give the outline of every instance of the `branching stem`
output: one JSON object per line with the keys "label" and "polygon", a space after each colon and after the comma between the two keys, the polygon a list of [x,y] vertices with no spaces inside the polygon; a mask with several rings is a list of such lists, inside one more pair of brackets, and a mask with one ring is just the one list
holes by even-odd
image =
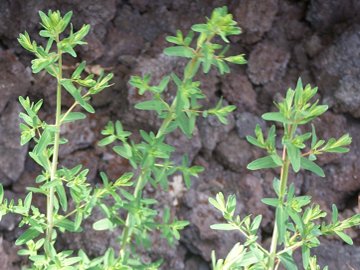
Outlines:
{"label": "branching stem", "polygon": [[[284,199],[286,191],[288,179],[288,175],[290,162],[287,154],[287,150],[286,146],[284,146],[282,156],[282,164],[280,176],[280,191],[279,196],[280,202],[283,206],[284,202]],[[278,238],[279,236],[278,227],[276,223],[276,218],[274,222],[274,227],[271,244],[270,247],[270,254],[268,266],[268,270],[272,270],[274,269],[275,261],[277,253]],[[289,125],[288,128],[288,133],[290,140],[292,137],[293,132],[294,128],[293,127]]]}
{"label": "branching stem", "polygon": [[[121,247],[119,252],[119,256],[123,261],[127,260],[126,256],[127,252],[127,246],[131,240],[133,231],[132,229],[133,225],[131,224],[132,220],[132,213],[128,212],[126,219],[124,228],[121,237]],[[166,132],[170,124],[175,118],[174,112],[176,108],[177,100],[175,97],[169,109],[169,115],[165,118],[156,135],[156,138],[161,138]],[[135,189],[133,194],[135,198],[139,201],[141,197],[142,190],[146,183],[146,177],[148,173],[148,168],[142,168],[136,184]],[[192,74],[198,60],[198,54],[201,48],[198,47],[195,52],[196,56],[190,61],[189,66],[189,72],[184,76],[183,83],[192,78],[190,74]]]}
{"label": "branching stem", "polygon": [[[121,236],[121,248],[119,252],[119,254],[120,258],[125,259],[127,246],[128,244],[131,240],[132,233],[132,229],[131,222],[132,216],[130,212],[128,212],[125,223],[124,229]],[[147,174],[148,168],[143,168],[137,180],[133,195],[134,195],[135,199],[139,201],[141,197],[142,190],[146,182],[146,178],[145,178]],[[173,121],[173,116],[170,112],[167,118],[166,118],[159,129],[158,134],[157,132],[156,138],[163,136],[170,123]],[[176,99],[175,99],[173,104],[171,105],[174,105]],[[172,106],[170,107],[174,107],[176,106]]]}
{"label": "branching stem", "polygon": [[[61,116],[61,91],[62,69],[62,51],[58,48],[58,57],[59,55],[58,64],[57,84],[56,103],[55,135],[54,142],[54,147],[51,166],[50,175],[50,182],[55,181],[57,168],[58,164],[58,159],[60,138]],[[45,251],[47,256],[51,256],[49,248],[51,244],[54,224],[54,209],[55,191],[55,187],[51,186],[48,193],[47,198],[47,223],[46,238]],[[59,42],[59,40],[56,41]]]}

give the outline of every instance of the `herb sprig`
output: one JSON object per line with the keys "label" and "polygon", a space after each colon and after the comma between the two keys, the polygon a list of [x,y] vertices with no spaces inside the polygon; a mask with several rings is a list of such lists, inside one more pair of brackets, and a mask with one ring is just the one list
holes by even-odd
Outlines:
{"label": "herb sprig", "polygon": [[270,250],[266,250],[257,240],[257,234],[263,216],[259,215],[254,218],[250,215],[243,217],[235,216],[236,202],[235,196],[231,195],[226,199],[222,193],[218,193],[215,199],[210,198],[209,202],[222,213],[226,223],[211,225],[214,230],[238,230],[247,240],[242,244],[236,244],[225,259],[216,259],[214,251],[212,255],[213,270],[248,269],[265,269],[270,270],[279,269],[280,265],[290,270],[299,269],[293,258],[294,250],[301,250],[303,268],[307,270],[320,270],[321,268],[317,263],[316,256],[311,255],[311,249],[320,246],[320,236],[336,235],[349,245],[353,243],[352,239],[346,234],[346,230],[360,225],[360,215],[356,214],[344,220],[339,220],[337,207],[332,204],[332,213],[330,223],[325,218],[328,214],[321,209],[319,205],[311,202],[311,196],[295,196],[295,184],[288,185],[289,169],[296,173],[302,170],[309,171],[321,177],[325,177],[325,172],[316,162],[318,156],[327,153],[347,153],[352,140],[348,133],[338,138],[332,138],[327,141],[317,137],[314,124],[308,132],[301,133],[298,127],[309,123],[327,111],[328,105],[319,105],[319,101],[311,102],[311,98],[317,93],[317,89],[308,85],[304,86],[299,78],[295,89],[289,89],[283,101],[275,104],[279,112],[271,112],[263,114],[262,118],[267,121],[274,121],[283,125],[283,131],[280,150],[276,146],[276,129],[274,124],[267,132],[267,138],[258,124],[255,129],[255,137],[247,136],[248,142],[253,145],[266,151],[266,156],[254,160],[246,167],[250,170],[280,168],[280,177],[274,179],[273,186],[276,196],[275,198],[262,198],[263,203],[275,208],[274,228],[271,240]]}

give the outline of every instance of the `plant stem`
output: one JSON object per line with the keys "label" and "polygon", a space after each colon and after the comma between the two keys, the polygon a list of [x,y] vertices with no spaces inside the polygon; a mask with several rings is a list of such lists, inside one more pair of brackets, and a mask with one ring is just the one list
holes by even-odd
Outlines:
{"label": "plant stem", "polygon": [[[59,57],[58,64],[57,88],[56,99],[56,109],[55,130],[54,147],[50,175],[50,182],[54,181],[56,177],[56,173],[57,169],[60,137],[61,115],[61,91],[62,69],[62,53],[60,49],[58,49],[58,53]],[[47,220],[46,241],[45,250],[46,253],[50,258],[51,254],[49,248],[51,244],[54,222],[53,215],[54,217],[54,209],[55,191],[54,187],[50,187],[49,192],[47,196]]]}
{"label": "plant stem", "polygon": [[[76,100],[71,106],[63,115],[60,120],[60,124],[64,123],[63,122],[69,114],[70,113],[72,112],[79,103]],[[85,97],[89,96],[89,92],[85,94],[81,97],[83,98],[87,98]]]}
{"label": "plant stem", "polygon": [[[81,204],[81,205],[77,207],[73,210],[65,215],[57,219],[59,220],[56,221],[60,221],[65,219],[77,213],[79,209],[81,209],[88,205],[88,203],[85,203]],[[106,192],[105,190],[101,190],[97,195],[95,192],[94,196],[97,198],[101,198]]]}
{"label": "plant stem", "polygon": [[[289,167],[290,163],[289,158],[287,154],[287,149],[285,145],[284,144],[282,155],[282,164],[280,176],[280,183],[279,200],[281,205],[285,204],[284,203],[286,190],[287,186],[288,178]],[[275,216],[273,235],[272,234],[272,239],[270,247],[270,256],[268,266],[268,270],[273,270],[277,253],[278,238],[279,236],[278,228],[276,222],[277,218]],[[290,124],[284,126],[285,134],[285,138],[286,138],[290,141],[292,140],[294,132],[295,132],[297,126],[295,125]]]}
{"label": "plant stem", "polygon": [[[125,223],[125,226],[121,236],[121,247],[119,253],[119,257],[126,261],[126,251],[128,243],[131,241],[132,231],[131,221],[132,217],[131,213],[128,212]],[[169,109],[169,114],[164,120],[159,129],[156,135],[156,138],[161,138],[165,134],[166,130],[171,122],[175,119],[174,111],[176,107],[177,101],[176,96]],[[141,194],[146,182],[146,178],[148,168],[142,168],[140,175],[138,178],[133,195],[134,195],[135,199],[139,201]],[[190,65],[188,74],[192,74],[192,71],[195,67],[196,61],[198,60],[198,56],[196,56],[190,61]],[[192,78],[192,77],[184,75],[183,83]],[[195,51],[196,55],[199,52],[200,48]]]}
{"label": "plant stem", "polygon": [[72,105],[66,112],[62,117],[60,120],[60,123],[64,123],[63,122],[69,114],[70,113],[71,113],[74,108],[78,105],[78,102],[74,102]]}
{"label": "plant stem", "polygon": [[[131,220],[132,216],[131,213],[128,213],[126,218],[124,230],[123,230],[121,238],[121,248],[119,252],[120,259],[121,258],[125,258],[127,245],[131,239],[132,232],[131,225]],[[133,194],[136,200],[140,200],[142,190],[146,181],[145,177],[147,173],[148,168],[143,168],[137,181]],[[158,138],[162,136],[170,123],[172,122],[173,118],[173,117],[172,113],[169,113],[168,117],[164,120],[157,133],[156,138]],[[175,103],[176,98],[173,103],[171,107],[176,107],[174,106],[173,106]]]}
{"label": "plant stem", "polygon": [[[284,201],[284,197],[287,185],[289,166],[289,160],[287,154],[286,146],[285,145],[283,149],[282,158],[283,164],[281,168],[280,181],[280,192],[279,196],[280,202],[282,205]],[[268,270],[273,270],[274,268],[275,261],[277,249],[278,239],[278,230],[276,222],[276,218],[274,222],[274,227],[271,244],[270,247],[270,255],[268,267]]]}
{"label": "plant stem", "polygon": [[[247,240],[251,237],[247,234],[247,233],[234,223],[230,223],[232,224],[236,227],[238,231],[244,235]],[[258,243],[256,242],[254,242],[261,251],[263,251],[268,257],[270,254],[270,253]]]}
{"label": "plant stem", "polygon": [[304,241],[299,241],[301,242],[298,242],[295,244],[289,247],[288,247],[277,253],[277,255],[280,255],[289,251],[293,251],[300,247],[304,244]]}

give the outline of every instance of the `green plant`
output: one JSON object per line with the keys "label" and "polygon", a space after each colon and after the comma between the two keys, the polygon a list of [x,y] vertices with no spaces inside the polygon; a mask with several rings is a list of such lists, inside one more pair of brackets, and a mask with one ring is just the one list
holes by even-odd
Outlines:
{"label": "green plant", "polygon": [[[319,105],[317,101],[313,103],[309,102],[317,92],[317,87],[313,88],[309,85],[303,86],[301,80],[299,79],[295,90],[289,89],[283,101],[275,104],[279,112],[266,113],[261,117],[267,121],[274,121],[282,124],[283,128],[281,143],[281,149],[277,149],[276,138],[276,129],[274,124],[268,131],[266,139],[259,125],[255,129],[255,137],[247,136],[248,142],[266,151],[267,155],[250,163],[247,168],[251,170],[274,168],[280,168],[280,179],[274,178],[273,187],[277,197],[261,199],[263,203],[275,208],[275,221],[270,250],[266,250],[257,240],[257,232],[261,222],[262,216],[256,216],[253,220],[250,215],[242,217],[235,215],[236,205],[236,196],[230,195],[226,200],[222,193],[218,193],[215,199],[209,198],[210,203],[222,213],[226,223],[211,225],[214,230],[238,230],[246,239],[244,244],[236,244],[225,259],[217,260],[214,251],[212,255],[213,270],[238,269],[265,269],[269,270],[278,269],[281,264],[288,270],[298,269],[293,257],[293,251],[301,249],[303,268],[309,270],[322,269],[317,265],[316,256],[311,256],[311,249],[320,245],[319,237],[323,236],[336,235],[348,244],[352,245],[352,239],[343,231],[360,224],[360,215],[358,214],[344,220],[339,220],[337,207],[333,204],[331,221],[325,219],[327,213],[320,209],[319,205],[312,203],[310,196],[296,196],[294,184],[288,185],[288,175],[291,168],[296,174],[302,169],[312,172],[321,177],[326,175],[320,166],[315,163],[317,156],[327,153],[346,153],[351,142],[351,138],[347,133],[338,139],[331,138],[327,141],[317,138],[314,125],[311,126],[311,131],[303,133],[299,126],[308,124],[328,109],[327,105]],[[278,151],[282,152],[281,157]]]}
{"label": "green plant", "polygon": [[[152,132],[140,131],[142,141],[137,143],[129,139],[131,133],[124,130],[122,124],[118,121],[109,123],[101,133],[106,136],[98,144],[105,146],[116,141],[121,143],[113,147],[114,151],[129,161],[135,171],[124,174],[114,181],[110,181],[104,172],[99,173],[103,183],[102,187],[91,187],[86,180],[88,170],[79,165],[73,168],[58,168],[59,145],[66,143],[66,139],[60,137],[60,129],[64,124],[84,119],[86,115],[74,109],[79,106],[90,113],[96,112],[89,102],[92,95],[96,94],[108,87],[113,74],[101,75],[95,80],[95,74],[84,75],[85,62],[80,63],[69,77],[63,75],[63,55],[68,54],[76,58],[75,46],[87,44],[83,41],[89,30],[89,25],[84,25],[75,33],[72,25],[68,28],[72,15],[71,11],[62,16],[59,11],[39,12],[42,28],[39,35],[47,39],[45,48],[31,40],[27,32],[20,34],[19,43],[36,57],[32,63],[32,73],[46,72],[57,80],[55,124],[48,124],[38,116],[43,101],[33,102],[27,97],[18,99],[24,110],[19,117],[24,121],[20,124],[22,145],[32,141],[35,145],[29,155],[42,169],[42,173],[35,179],[36,187],[28,187],[29,192],[24,200],[15,201],[4,198],[4,190],[0,185],[0,219],[4,214],[13,213],[21,216],[20,226],[26,228],[16,241],[16,245],[23,246],[18,254],[29,257],[29,265],[27,269],[67,269],[117,270],[136,269],[158,269],[162,261],[158,261],[149,264],[142,261],[139,252],[139,245],[149,246],[151,233],[158,229],[170,244],[180,237],[179,231],[189,223],[172,217],[168,208],[160,209],[163,213],[161,222],[158,217],[159,205],[155,209],[156,200],[144,196],[142,191],[149,182],[156,187],[160,186],[166,189],[168,184],[168,177],[178,172],[182,173],[186,186],[190,186],[190,177],[195,176],[203,170],[198,166],[189,167],[188,157],[184,157],[181,164],[177,164],[172,161],[173,147],[165,143],[165,136],[178,128],[190,138],[198,116],[214,115],[223,123],[227,123],[227,114],[234,110],[234,106],[222,106],[221,100],[215,108],[202,111],[198,100],[206,97],[200,88],[201,84],[193,79],[201,67],[206,74],[214,65],[222,75],[230,71],[226,62],[241,64],[245,63],[243,55],[225,56],[229,46],[219,45],[220,39],[229,44],[228,36],[240,34],[240,30],[225,7],[215,9],[205,24],[194,25],[188,35],[184,37],[180,30],[175,35],[166,39],[175,45],[164,50],[167,55],[189,58],[182,79],[173,73],[163,78],[158,85],[150,85],[150,76],[131,78],[130,84],[139,89],[141,95],[148,90],[152,95],[152,99],[135,105],[138,109],[155,111],[164,122],[156,133]],[[93,224],[94,230],[113,230],[119,227],[123,231],[118,238],[119,253],[110,247],[103,256],[91,259],[80,249],[76,254],[73,250],[57,251],[56,244],[58,235],[65,232],[79,233],[84,220],[90,216],[94,207],[99,207],[106,216]],[[67,91],[76,101],[62,113],[62,90]],[[42,213],[40,208],[32,203],[32,194],[46,197],[46,213]],[[177,89],[175,98],[169,103],[165,98],[164,92],[171,81]],[[193,41],[194,32],[198,33],[197,41]],[[112,198],[113,205],[108,203],[107,197]],[[70,208],[69,199],[73,202]]]}
{"label": "green plant", "polygon": [[[240,34],[240,29],[225,7],[215,9],[205,24],[195,24],[185,37],[179,29],[174,36],[170,36],[165,39],[175,45],[164,50],[167,55],[188,58],[182,78],[173,73],[161,79],[159,84],[152,84],[150,75],[131,77],[130,84],[139,90],[140,96],[149,91],[152,99],[138,103],[135,107],[140,110],[154,111],[162,121],[161,127],[156,131],[147,132],[140,129],[141,141],[137,143],[129,139],[131,133],[123,130],[123,126],[119,121],[109,122],[102,133],[106,137],[100,141],[99,145],[103,146],[118,142],[112,149],[119,155],[128,160],[136,172],[136,176],[129,189],[121,191],[121,197],[117,197],[118,203],[111,212],[106,207],[104,213],[106,217],[99,222],[101,229],[105,229],[117,227],[123,228],[122,233],[119,238],[120,246],[118,261],[122,267],[129,266],[123,269],[140,269],[143,264],[139,257],[139,243],[147,247],[151,244],[150,234],[155,230],[159,230],[171,245],[180,236],[178,231],[187,226],[189,222],[175,219],[171,220],[169,208],[154,207],[157,201],[144,197],[143,190],[148,183],[157,189],[161,187],[167,191],[169,177],[176,173],[181,173],[186,186],[190,186],[190,178],[197,175],[204,169],[199,166],[189,167],[188,157],[184,156],[180,165],[171,160],[175,149],[165,142],[166,136],[178,128],[188,137],[192,136],[198,116],[207,117],[211,115],[216,116],[221,123],[227,124],[227,115],[236,108],[231,105],[223,106],[221,99],[215,108],[202,110],[198,101],[205,98],[200,82],[193,80],[201,67],[204,73],[208,73],[211,67],[215,66],[221,74],[231,72],[226,62],[241,64],[246,62],[243,55],[225,56],[229,46],[224,46],[218,43],[222,40],[229,44],[228,36]],[[175,97],[169,101],[165,98],[165,90],[171,82],[175,85],[176,91]],[[126,212],[125,219],[119,218],[117,214],[120,211]],[[159,208],[163,213],[162,220],[157,219]],[[194,32],[199,33],[195,43],[194,39]],[[160,264],[157,262],[152,265],[154,269]]]}
{"label": "green plant", "polygon": [[[58,252],[55,247],[57,235],[66,231],[73,232],[80,232],[82,220],[88,217],[99,199],[110,192],[106,189],[93,189],[86,181],[88,170],[79,165],[70,169],[64,167],[58,168],[59,145],[66,143],[66,139],[60,137],[60,129],[65,124],[86,118],[85,113],[73,111],[78,105],[90,113],[95,113],[94,109],[89,103],[91,96],[96,94],[108,87],[113,74],[106,75],[102,74],[96,79],[94,74],[83,75],[86,66],[85,62],[80,63],[70,77],[65,77],[63,73],[63,55],[68,54],[76,58],[75,46],[87,44],[83,40],[90,30],[90,25],[83,25],[79,30],[74,32],[71,22],[72,12],[68,12],[62,17],[59,11],[50,11],[46,14],[40,11],[41,27],[40,36],[46,39],[46,46],[44,47],[31,40],[27,32],[20,34],[18,40],[22,47],[33,54],[35,58],[31,61],[33,74],[45,71],[57,81],[55,124],[50,124],[41,119],[38,114],[44,101],[32,102],[29,97],[18,99],[24,110],[19,116],[24,121],[20,125],[22,146],[32,140],[35,145],[29,155],[42,169],[42,173],[36,179],[37,187],[28,187],[29,192],[24,200],[19,199],[17,202],[3,198],[3,188],[0,189],[0,217],[8,213],[14,213],[20,215],[22,219],[19,225],[27,227],[16,241],[16,245],[26,246],[19,251],[20,255],[28,256],[32,265],[30,269],[82,269],[84,254],[81,250],[78,256],[72,256],[73,251],[64,251]],[[39,208],[32,204],[32,196],[35,193],[46,197],[46,214],[42,213]],[[64,88],[74,99],[74,103],[66,111],[62,113],[62,94]],[[74,209],[70,211],[68,203],[69,194],[74,204]],[[118,181],[111,186],[119,185]]]}

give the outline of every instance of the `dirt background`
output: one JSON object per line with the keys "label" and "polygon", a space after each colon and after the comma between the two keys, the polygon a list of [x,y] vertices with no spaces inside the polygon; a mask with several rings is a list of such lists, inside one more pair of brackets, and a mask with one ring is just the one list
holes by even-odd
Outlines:
{"label": "dirt background", "polygon": [[[172,135],[168,142],[179,147],[176,158],[187,151],[193,163],[202,165],[207,169],[187,192],[175,177],[170,194],[148,188],[147,194],[172,207],[173,215],[190,220],[191,224],[182,234],[182,240],[171,249],[157,235],[151,252],[144,253],[144,257],[165,258],[164,269],[184,270],[208,270],[211,250],[216,249],[219,256],[226,254],[233,244],[241,239],[234,233],[220,234],[209,229],[210,224],[220,221],[220,215],[208,204],[207,199],[221,190],[227,194],[237,194],[240,213],[262,214],[261,240],[267,244],[272,228],[273,212],[259,201],[263,196],[272,196],[271,183],[276,171],[248,172],[245,165],[262,154],[245,141],[245,135],[252,134],[255,123],[266,124],[258,117],[263,113],[273,109],[272,100],[280,97],[288,87],[293,87],[298,77],[319,87],[319,97],[323,103],[329,104],[330,110],[316,122],[319,136],[326,138],[339,136],[347,130],[353,137],[351,152],[344,156],[330,155],[319,158],[327,176],[325,180],[308,173],[301,173],[293,178],[299,194],[309,194],[326,209],[331,209],[331,203],[336,203],[341,211],[341,216],[345,217],[358,211],[360,164],[360,72],[360,1],[354,0],[301,1],[279,0],[190,1],[110,0],[96,1],[84,0],[42,1],[0,0],[0,178],[8,197],[18,198],[24,195],[26,186],[31,186],[40,169],[27,156],[28,147],[19,146],[18,114],[20,110],[16,97],[28,95],[34,99],[44,98],[43,117],[52,122],[55,98],[55,82],[42,74],[34,76],[29,68],[31,56],[19,46],[16,39],[19,33],[27,30],[37,41],[39,28],[37,12],[41,10],[59,9],[63,12],[74,10],[74,28],[90,22],[92,29],[87,39],[89,45],[80,49],[79,57],[92,65],[100,65],[115,73],[114,86],[93,99],[97,114],[78,124],[64,128],[63,135],[71,141],[61,148],[61,164],[70,166],[81,163],[90,169],[89,182],[98,183],[98,171],[104,171],[114,178],[129,169],[129,165],[109,151],[96,146],[100,131],[108,120],[121,119],[128,130],[155,130],[159,124],[154,115],[139,113],[132,108],[139,98],[127,83],[130,75],[152,73],[155,81],[170,71],[180,71],[183,61],[165,56],[161,52],[167,45],[164,39],[166,35],[175,33],[176,29],[187,30],[192,24],[202,22],[214,7],[227,5],[244,32],[241,36],[230,39],[233,53],[246,53],[249,65],[238,67],[233,66],[231,75],[221,76],[215,72],[198,77],[208,97],[206,106],[213,106],[221,95],[229,103],[239,107],[230,118],[230,124],[224,127],[214,119],[199,119],[194,138],[189,141],[179,133]],[[328,264],[331,269],[360,269],[360,232],[355,230],[348,232],[354,237],[355,247],[349,247],[334,239],[328,239],[317,251],[321,264]],[[13,246],[14,239],[22,232],[17,228],[18,218],[8,215],[0,224],[0,269],[18,269],[19,259]],[[62,237],[60,246],[70,248],[84,247],[91,256],[102,254],[108,245],[112,245],[113,236],[88,230],[83,235]],[[70,59],[65,59],[68,66],[76,64]],[[70,105],[70,99],[64,98],[65,107]],[[92,220],[85,226],[90,229]]]}

